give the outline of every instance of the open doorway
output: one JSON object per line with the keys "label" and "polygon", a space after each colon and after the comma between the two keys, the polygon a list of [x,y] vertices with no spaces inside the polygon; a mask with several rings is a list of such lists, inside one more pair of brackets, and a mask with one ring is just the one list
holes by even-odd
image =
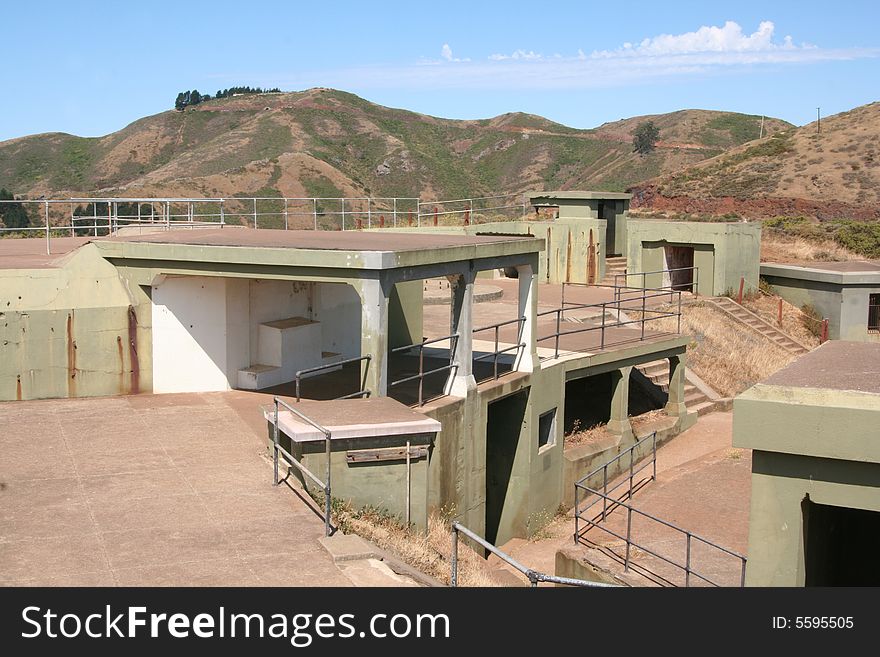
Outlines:
{"label": "open doorway", "polygon": [[514,518],[518,509],[508,507],[518,502],[511,493],[512,474],[520,437],[525,418],[529,395],[528,388],[488,404],[486,440],[486,521],[485,536],[487,541],[495,545],[500,533],[506,538],[509,532],[499,532],[503,518]]}
{"label": "open doorway", "polygon": [[675,290],[689,292],[693,292],[694,268],[694,247],[688,246],[681,246],[667,245],[664,247],[665,255],[666,267],[669,271],[669,279],[668,284]]}
{"label": "open doorway", "polygon": [[880,541],[880,512],[818,504],[810,501],[808,496],[802,504],[804,518],[805,586],[880,586],[880,561],[877,557],[876,547]]}

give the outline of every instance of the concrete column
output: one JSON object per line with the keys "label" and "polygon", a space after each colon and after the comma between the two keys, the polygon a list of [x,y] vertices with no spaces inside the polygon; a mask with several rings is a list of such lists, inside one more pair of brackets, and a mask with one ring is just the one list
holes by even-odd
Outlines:
{"label": "concrete column", "polygon": [[476,388],[476,384],[472,369],[473,359],[473,309],[474,283],[476,275],[475,271],[469,270],[466,274],[449,276],[451,295],[450,323],[451,327],[451,334],[458,334],[459,338],[454,342],[455,347],[451,355],[452,364],[457,366],[450,373],[445,389],[446,394],[457,397],[467,397],[468,391]]}
{"label": "concrete column", "polygon": [[361,320],[361,355],[372,355],[369,365],[365,360],[361,366],[361,378],[366,389],[370,390],[372,397],[387,396],[388,386],[388,318],[390,287],[378,279],[364,279],[359,282],[359,293],[362,301]]}
{"label": "concrete column", "polygon": [[626,436],[633,436],[632,427],[629,420],[628,407],[629,384],[632,366],[627,366],[610,372],[611,378],[611,394],[610,417],[606,429],[611,433]]}
{"label": "concrete column", "polygon": [[684,401],[684,394],[686,362],[686,353],[681,354],[668,358],[670,370],[668,393],[668,401],[665,407],[666,413],[671,416],[678,417],[683,417],[687,415],[687,411]]}
{"label": "concrete column", "polygon": [[525,319],[520,330],[520,340],[525,346],[519,353],[514,369],[520,372],[532,372],[540,369],[540,363],[537,352],[537,297],[538,261],[536,253],[528,264],[520,265],[516,267],[519,282],[518,299],[518,317],[524,317]]}

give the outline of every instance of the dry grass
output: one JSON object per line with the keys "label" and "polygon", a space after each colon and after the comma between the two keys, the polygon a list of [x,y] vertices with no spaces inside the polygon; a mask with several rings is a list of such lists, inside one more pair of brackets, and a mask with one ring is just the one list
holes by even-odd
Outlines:
{"label": "dry grass", "polygon": [[564,436],[564,448],[574,447],[594,443],[602,439],[610,436],[606,429],[606,424],[602,423],[586,428],[580,428],[579,421],[576,420],[572,431]]}
{"label": "dry grass", "polygon": [[776,296],[761,294],[755,297],[743,299],[743,306],[780,330],[804,345],[811,348],[818,346],[819,341],[815,334],[805,327],[803,319],[804,315],[797,307],[783,300],[782,327],[778,327],[778,306],[780,298]]}
{"label": "dry grass", "polygon": [[819,240],[807,239],[793,235],[783,234],[778,231],[766,230],[762,232],[761,247],[761,262],[801,263],[827,261],[839,261],[858,260],[863,258],[831,240]]}
{"label": "dry grass", "polygon": [[[734,396],[792,362],[795,357],[756,333],[727,318],[721,313],[702,303],[698,302],[682,308],[682,333],[692,335],[692,340],[688,347],[688,366],[711,387],[724,396]],[[676,331],[676,318],[672,317],[652,322],[658,330]]]}
{"label": "dry grass", "polygon": [[[348,533],[354,532],[396,555],[410,566],[446,584],[450,582],[450,561],[451,543],[450,514],[433,512],[429,517],[427,534],[408,529],[395,518],[372,509],[354,510],[348,505],[337,506],[334,515],[335,522]],[[458,546],[458,586],[489,587],[501,585],[491,576],[491,569],[485,559],[470,548],[465,540],[460,540]]]}

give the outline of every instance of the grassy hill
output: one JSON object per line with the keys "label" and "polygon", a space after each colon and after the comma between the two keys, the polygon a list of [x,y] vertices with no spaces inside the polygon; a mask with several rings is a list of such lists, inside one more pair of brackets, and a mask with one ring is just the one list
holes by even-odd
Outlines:
{"label": "grassy hill", "polygon": [[[760,117],[694,110],[628,119],[588,130],[570,128],[535,115],[514,113],[483,120],[449,120],[373,104],[352,94],[328,89],[312,89],[302,92],[233,97],[205,102],[180,112],[172,110],[138,120],[120,131],[94,139],[56,133],[33,135],[0,143],[0,185],[19,195],[190,196],[418,196],[437,199],[516,192],[531,188],[620,190],[637,182],[692,165],[757,136]],[[632,152],[631,131],[643,120],[651,119],[661,128],[660,142],[654,152],[644,157]],[[769,119],[764,127],[767,132],[791,127],[780,120]]]}
{"label": "grassy hill", "polygon": [[661,209],[714,214],[733,212],[748,216],[802,215],[822,219],[880,219],[880,103],[872,103],[822,120],[819,133],[815,122],[799,128],[789,128],[762,140],[750,141],[713,158],[651,180],[635,189],[640,205]]}

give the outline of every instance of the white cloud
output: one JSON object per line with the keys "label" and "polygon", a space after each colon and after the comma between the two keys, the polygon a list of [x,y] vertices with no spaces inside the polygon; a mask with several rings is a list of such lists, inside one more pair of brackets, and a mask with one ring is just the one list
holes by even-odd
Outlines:
{"label": "white cloud", "polygon": [[710,74],[761,66],[780,66],[879,57],[880,48],[860,48],[826,49],[810,45],[795,45],[791,37],[774,39],[775,27],[771,21],[762,21],[754,32],[746,34],[738,23],[729,21],[721,26],[703,26],[693,31],[675,35],[664,34],[624,43],[618,49],[587,52],[579,48],[574,56],[546,55],[532,50],[518,49],[509,54],[493,53],[480,62],[456,57],[448,43],[443,43],[438,60],[420,60],[416,65],[362,68],[328,71],[290,80],[291,86],[306,86],[320,78],[320,84],[344,88],[479,89],[583,89],[619,86],[647,80]]}

